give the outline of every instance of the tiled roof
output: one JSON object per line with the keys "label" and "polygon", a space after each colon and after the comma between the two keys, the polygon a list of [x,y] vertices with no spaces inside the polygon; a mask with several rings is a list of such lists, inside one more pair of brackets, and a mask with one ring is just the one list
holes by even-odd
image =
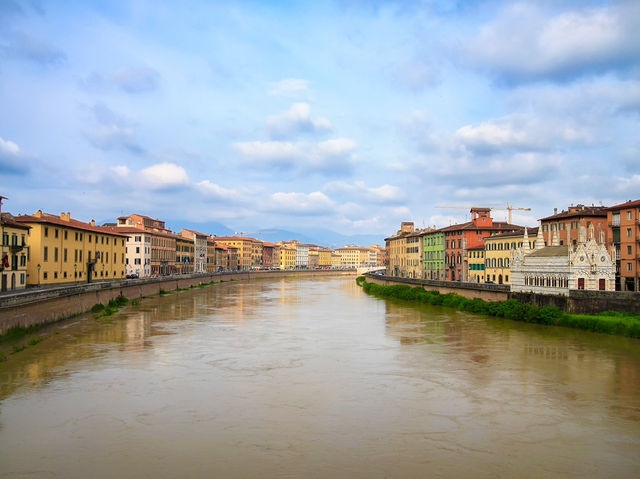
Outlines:
{"label": "tiled roof", "polygon": [[453,225],[446,227],[438,229],[437,232],[460,231],[477,230],[496,231],[500,231],[518,229],[522,229],[522,226],[506,223],[508,222],[493,221],[492,226],[487,226],[477,225],[472,221],[470,221],[465,223]]}
{"label": "tiled roof", "polygon": [[536,250],[526,257],[543,257],[564,256],[568,256],[568,248],[567,244],[562,246],[548,246],[543,248],[539,250]]}
{"label": "tiled roof", "polygon": [[13,216],[9,213],[3,213],[1,214],[2,224],[11,227],[29,230],[31,227],[25,224],[17,222]]}
{"label": "tiled roof", "polygon": [[254,238],[239,236],[215,236],[214,239],[218,241],[245,241],[254,242],[258,242],[260,241]]}
{"label": "tiled roof", "polygon": [[607,208],[607,210],[615,210],[627,208],[640,207],[640,200],[636,200],[632,201],[631,200],[627,202]]}
{"label": "tiled roof", "polygon": [[[484,239],[485,241],[490,240],[495,238],[516,237],[524,235],[524,228],[513,231],[506,231],[497,233],[490,236]],[[527,228],[527,232],[529,237],[536,236],[538,231],[538,227],[534,227],[532,228]]]}
{"label": "tiled roof", "polygon": [[184,229],[184,231],[188,231],[196,235],[201,236],[209,236],[208,234],[202,233],[194,230],[188,229]]}
{"label": "tiled roof", "polygon": [[603,206],[585,206],[579,205],[579,206],[570,208],[571,211],[563,211],[559,213],[540,219],[540,221],[546,221],[561,220],[566,218],[583,217],[587,216],[590,217],[607,217],[607,208]]}
{"label": "tiled roof", "polygon": [[127,234],[119,233],[114,231],[108,227],[92,226],[91,224],[72,219],[68,221],[62,219],[58,216],[46,213],[42,213],[40,217],[33,215],[22,215],[15,217],[16,221],[24,223],[30,223],[51,224],[61,226],[66,228],[70,228],[115,236],[123,237],[127,237]]}

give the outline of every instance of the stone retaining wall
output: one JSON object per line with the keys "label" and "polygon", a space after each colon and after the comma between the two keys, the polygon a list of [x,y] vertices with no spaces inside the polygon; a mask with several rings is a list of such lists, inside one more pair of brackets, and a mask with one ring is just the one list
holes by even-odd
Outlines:
{"label": "stone retaining wall", "polygon": [[403,284],[411,286],[417,286],[429,291],[437,291],[443,294],[454,293],[469,299],[479,298],[485,301],[504,301],[508,299],[509,291],[509,287],[505,285],[466,283],[458,282],[414,279],[372,274],[366,276],[368,282],[386,286]]}
{"label": "stone retaining wall", "polygon": [[57,287],[30,291],[26,290],[0,297],[0,335],[12,327],[25,327],[50,323],[86,312],[97,304],[105,304],[119,296],[123,296],[130,300],[161,294],[161,290],[170,291],[189,288],[214,281],[224,282],[234,280],[269,279],[290,276],[300,276],[309,277],[342,274],[355,275],[355,271],[316,270],[293,270],[289,271],[260,271],[190,275],[177,277],[105,282]]}
{"label": "stone retaining wall", "polygon": [[488,301],[501,301],[512,299],[542,307],[547,306],[555,306],[566,312],[577,314],[594,314],[606,311],[613,311],[633,313],[640,313],[640,294],[632,292],[570,290],[568,296],[517,292],[511,292],[508,285],[481,284],[457,282],[424,280],[378,275],[367,275],[367,282],[383,285],[394,285],[403,284],[423,288],[429,291],[438,291],[442,294],[454,293],[470,299],[479,298]]}

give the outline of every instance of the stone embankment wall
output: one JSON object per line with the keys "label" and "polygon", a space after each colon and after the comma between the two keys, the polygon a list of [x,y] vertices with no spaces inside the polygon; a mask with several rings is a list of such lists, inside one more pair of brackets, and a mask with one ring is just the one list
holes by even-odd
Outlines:
{"label": "stone embankment wall", "polygon": [[437,291],[443,294],[454,293],[469,299],[479,298],[485,301],[504,301],[508,299],[509,291],[509,287],[505,285],[466,283],[447,281],[441,281],[417,279],[404,278],[380,275],[367,275],[367,282],[388,286],[393,285],[403,284],[411,286],[419,286],[428,291]]}
{"label": "stone embankment wall", "polygon": [[397,285],[402,284],[421,287],[429,291],[438,291],[442,294],[454,293],[470,299],[479,298],[488,301],[503,301],[509,299],[513,299],[538,306],[555,306],[566,312],[577,314],[592,314],[609,311],[640,313],[640,294],[631,292],[588,291],[584,290],[570,290],[568,296],[560,295],[548,295],[532,293],[512,293],[507,285],[482,284],[414,279],[377,275],[367,275],[367,282],[383,285]]}
{"label": "stone embankment wall", "polygon": [[111,281],[34,290],[25,290],[0,297],[0,335],[15,326],[25,327],[46,324],[86,312],[97,304],[105,304],[122,295],[129,300],[157,295],[163,290],[168,291],[193,287],[214,281],[221,282],[236,280],[267,279],[289,276],[301,276],[308,277],[340,274],[355,275],[355,271],[291,270],[293,271],[259,271],[186,275],[162,278]]}

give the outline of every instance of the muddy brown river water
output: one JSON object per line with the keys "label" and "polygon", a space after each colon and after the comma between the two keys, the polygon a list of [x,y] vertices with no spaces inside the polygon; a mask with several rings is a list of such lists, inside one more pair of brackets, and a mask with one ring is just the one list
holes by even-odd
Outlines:
{"label": "muddy brown river water", "polygon": [[136,306],[127,306],[109,319],[97,321],[88,315],[50,327],[39,333],[45,340],[0,362],[0,477],[310,477],[629,478],[640,477],[640,342],[618,337],[497,320],[441,308],[378,299],[364,294],[351,277],[319,278],[296,278],[229,283],[143,300]]}

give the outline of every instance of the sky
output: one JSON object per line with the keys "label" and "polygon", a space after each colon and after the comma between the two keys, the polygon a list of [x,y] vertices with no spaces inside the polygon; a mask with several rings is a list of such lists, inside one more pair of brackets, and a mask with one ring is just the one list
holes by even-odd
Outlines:
{"label": "sky", "polygon": [[[640,196],[640,2],[538,1],[300,1],[144,1],[0,0],[0,194],[7,197],[2,210],[17,214],[70,212],[78,220],[114,221],[118,216],[137,213],[168,220],[204,224],[221,223],[238,232],[275,228],[303,232],[319,227],[349,235],[390,236],[403,221],[414,221],[417,227],[448,225],[468,219],[468,205],[531,208],[513,213],[514,223],[535,225],[537,220],[576,203],[614,205]],[[507,211],[495,210],[492,216],[505,221]],[[463,209],[436,208],[445,204]]]}

